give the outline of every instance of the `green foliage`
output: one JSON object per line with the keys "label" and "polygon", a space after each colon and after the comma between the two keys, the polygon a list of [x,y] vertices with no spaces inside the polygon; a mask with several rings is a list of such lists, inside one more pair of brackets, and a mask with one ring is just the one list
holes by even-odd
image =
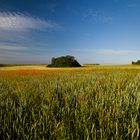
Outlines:
{"label": "green foliage", "polygon": [[88,140],[118,140],[140,139],[140,94],[140,76],[137,71],[133,70],[98,70],[96,71],[82,71],[73,73],[69,72],[59,73],[54,76],[53,75],[27,76],[14,76],[8,79],[7,77],[1,76],[0,79],[0,140],[30,140]]}
{"label": "green foliage", "polygon": [[63,56],[56,58],[52,58],[52,60],[51,64],[50,64],[46,67],[81,67],[81,66],[73,56]]}
{"label": "green foliage", "polygon": [[132,64],[136,65],[140,65],[140,60],[135,61],[137,62],[132,61]]}

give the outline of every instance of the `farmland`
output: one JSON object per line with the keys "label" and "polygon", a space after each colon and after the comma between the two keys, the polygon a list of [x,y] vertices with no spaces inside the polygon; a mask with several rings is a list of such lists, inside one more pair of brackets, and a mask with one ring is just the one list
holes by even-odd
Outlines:
{"label": "farmland", "polygon": [[92,140],[90,139],[99,140],[101,139],[106,140],[114,139],[113,140],[140,139],[140,66],[124,65],[122,66],[86,66],[79,68],[47,68],[44,66],[26,66],[8,67],[0,68],[0,139],[15,140],[13,139],[34,140],[49,140]]}

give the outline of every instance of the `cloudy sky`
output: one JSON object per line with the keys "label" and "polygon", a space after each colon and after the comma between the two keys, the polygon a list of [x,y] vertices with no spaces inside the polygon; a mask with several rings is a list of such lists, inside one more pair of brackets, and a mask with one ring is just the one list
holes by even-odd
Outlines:
{"label": "cloudy sky", "polygon": [[0,63],[49,63],[52,57],[55,57],[63,55],[71,55],[75,56],[77,60],[81,63],[90,63],[113,64],[124,64],[131,63],[132,60],[140,59],[140,0],[0,0]]}

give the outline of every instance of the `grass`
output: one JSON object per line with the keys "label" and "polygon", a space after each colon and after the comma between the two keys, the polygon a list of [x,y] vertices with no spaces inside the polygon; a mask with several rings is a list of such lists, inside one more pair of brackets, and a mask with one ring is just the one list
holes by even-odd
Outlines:
{"label": "grass", "polygon": [[119,140],[140,139],[140,88],[140,70],[138,66],[94,66],[92,67],[58,69],[31,69],[7,69],[7,68],[0,70],[0,139],[8,140],[21,139],[25,140],[29,139],[38,140],[50,140],[89,140],[93,139],[102,140]]}

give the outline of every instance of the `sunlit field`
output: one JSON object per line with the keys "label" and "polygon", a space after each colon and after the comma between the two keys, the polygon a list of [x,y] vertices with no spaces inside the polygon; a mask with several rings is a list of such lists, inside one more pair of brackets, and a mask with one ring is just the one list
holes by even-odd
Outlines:
{"label": "sunlit field", "polygon": [[13,140],[76,140],[119,140],[140,139],[140,66],[124,65],[122,66],[84,66],[80,68],[47,68],[44,66],[26,66],[8,67],[0,68],[0,139]]}

